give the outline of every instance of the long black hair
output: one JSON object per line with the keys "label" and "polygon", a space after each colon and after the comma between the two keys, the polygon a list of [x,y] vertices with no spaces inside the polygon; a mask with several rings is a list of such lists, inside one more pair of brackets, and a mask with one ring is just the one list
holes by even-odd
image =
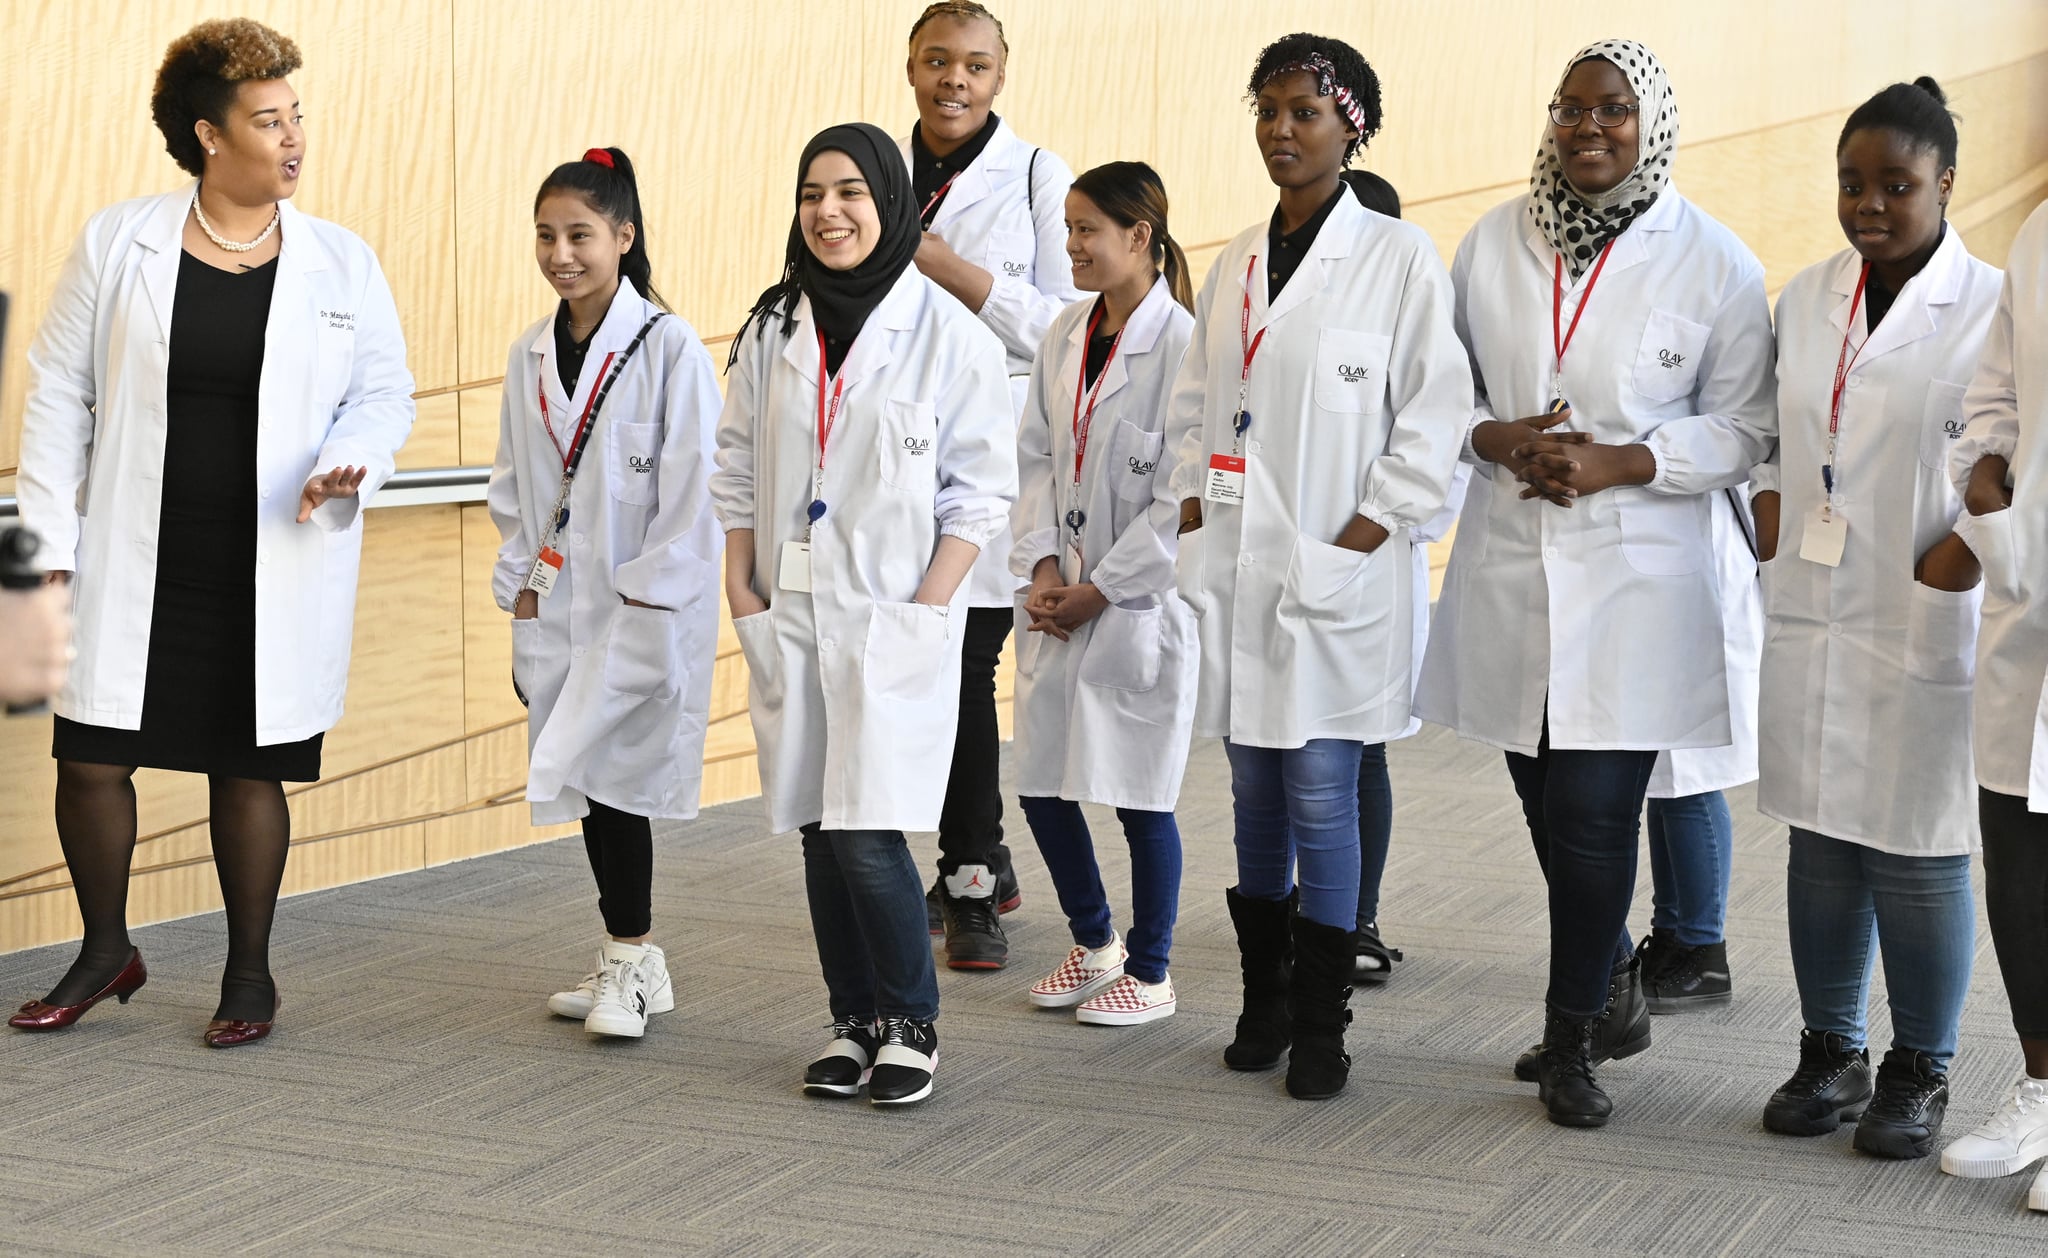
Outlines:
{"label": "long black hair", "polygon": [[644,217],[633,165],[627,155],[617,147],[588,149],[581,159],[561,164],[546,177],[535,196],[535,212],[550,193],[567,192],[582,198],[617,230],[630,223],[634,229],[634,241],[619,263],[620,275],[631,281],[642,297],[665,310],[671,308],[653,286]]}
{"label": "long black hair", "polygon": [[1838,140],[1838,154],[1856,130],[1881,129],[1897,132],[1919,147],[1935,152],[1943,168],[1954,168],[1957,162],[1958,134],[1954,115],[1948,110],[1945,94],[1933,77],[1922,76],[1910,83],[1894,83],[1880,90],[1851,113]]}

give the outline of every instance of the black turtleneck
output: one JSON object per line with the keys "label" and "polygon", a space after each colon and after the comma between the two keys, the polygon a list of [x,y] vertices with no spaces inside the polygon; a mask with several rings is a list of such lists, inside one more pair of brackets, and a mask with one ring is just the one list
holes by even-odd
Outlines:
{"label": "black turtleneck", "polygon": [[1268,243],[1268,302],[1276,298],[1295,273],[1339,199],[1349,193],[1349,186],[1340,180],[1337,190],[1301,227],[1290,233],[1284,233],[1282,214],[1277,205],[1270,221]]}
{"label": "black turtleneck", "polygon": [[1000,124],[999,116],[991,112],[980,130],[958,148],[943,157],[933,155],[923,140],[921,123],[914,126],[911,138],[911,160],[914,195],[920,210],[921,226],[927,229],[945,199],[938,192],[948,181],[973,162],[985,149]]}

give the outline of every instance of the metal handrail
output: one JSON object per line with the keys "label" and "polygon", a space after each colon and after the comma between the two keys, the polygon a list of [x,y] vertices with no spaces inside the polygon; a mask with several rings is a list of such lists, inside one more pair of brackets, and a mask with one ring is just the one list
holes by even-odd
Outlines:
{"label": "metal handrail", "polygon": [[[489,466],[459,466],[453,467],[402,469],[393,475],[367,505],[367,509],[401,507],[448,503],[483,502],[491,470]],[[0,496],[0,519],[12,519],[18,516],[17,499],[12,495]]]}

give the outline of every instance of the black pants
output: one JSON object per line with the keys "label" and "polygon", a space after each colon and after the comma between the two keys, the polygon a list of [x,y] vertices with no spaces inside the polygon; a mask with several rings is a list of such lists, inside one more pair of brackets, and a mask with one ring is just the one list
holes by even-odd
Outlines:
{"label": "black pants", "polygon": [[1003,808],[999,777],[1000,739],[995,696],[995,673],[1004,644],[1013,628],[1013,612],[1007,608],[968,608],[963,651],[957,737],[939,827],[940,873],[951,874],[964,864],[982,864],[994,869],[1007,867],[1010,855],[1002,842]]}
{"label": "black pants", "polygon": [[618,938],[638,938],[651,933],[652,830],[649,819],[615,809],[591,798],[589,812],[582,824],[587,852],[600,895],[599,906],[608,934]]}
{"label": "black pants", "polygon": [[1985,896],[1990,927],[2017,1034],[2024,1040],[2048,1041],[2048,815],[2029,813],[2026,799],[1979,788],[1979,801],[1983,846]]}

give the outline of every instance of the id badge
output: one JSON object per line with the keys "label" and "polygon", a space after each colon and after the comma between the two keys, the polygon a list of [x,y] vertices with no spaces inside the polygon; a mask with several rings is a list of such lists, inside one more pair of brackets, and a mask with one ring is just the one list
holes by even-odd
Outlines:
{"label": "id badge", "polygon": [[1826,506],[1822,505],[1813,509],[1808,515],[1803,532],[1799,554],[1802,559],[1831,568],[1839,565],[1844,551],[1847,528],[1846,521],[1842,516],[1830,513]]}
{"label": "id badge", "polygon": [[1211,455],[1204,496],[1210,502],[1241,504],[1245,499],[1246,463],[1243,457],[1220,454]]}
{"label": "id badge", "polygon": [[781,590],[793,592],[810,592],[812,588],[811,571],[811,546],[808,541],[790,540],[782,543],[777,584]]}
{"label": "id badge", "polygon": [[540,598],[544,599],[550,596],[565,561],[563,556],[551,548],[544,546],[537,556],[526,583],[526,588],[536,591]]}

